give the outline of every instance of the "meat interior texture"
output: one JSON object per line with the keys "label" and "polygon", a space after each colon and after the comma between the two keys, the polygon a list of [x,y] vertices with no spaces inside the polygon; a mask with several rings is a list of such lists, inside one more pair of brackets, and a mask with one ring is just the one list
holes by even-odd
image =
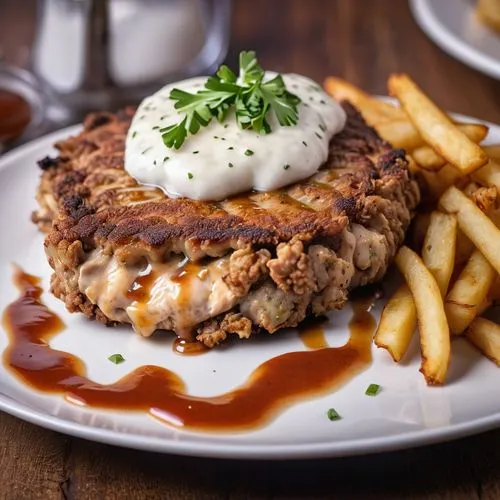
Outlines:
{"label": "meat interior texture", "polygon": [[297,325],[308,315],[320,315],[345,305],[350,290],[381,279],[403,239],[420,196],[417,183],[408,173],[404,152],[393,149],[368,127],[354,107],[343,102],[348,118],[346,128],[331,141],[328,161],[313,178],[272,193],[252,193],[219,202],[208,202],[168,198],[158,189],[138,185],[123,169],[125,136],[134,110],[128,109],[116,114],[100,113],[87,116],[83,132],[57,144],[59,157],[40,160],[43,173],[37,197],[40,207],[32,219],[48,234],[45,244],[48,260],[53,269],[52,291],[72,312],[79,311],[107,324],[130,323],[139,334],[148,336],[158,329],[172,330],[180,337],[199,340],[209,347],[215,346],[232,333],[244,339],[258,331],[273,333],[283,328]]}

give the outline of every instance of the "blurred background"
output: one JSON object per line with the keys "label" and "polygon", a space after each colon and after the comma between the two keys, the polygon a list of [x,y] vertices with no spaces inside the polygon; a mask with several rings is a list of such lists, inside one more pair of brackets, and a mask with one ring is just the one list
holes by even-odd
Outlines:
{"label": "blurred background", "polygon": [[[495,77],[500,78],[500,36],[492,25],[481,21],[475,0],[433,1],[429,0],[185,0],[0,0],[0,97],[0,113],[15,114],[19,123],[9,127],[24,140],[80,120],[85,112],[94,109],[112,109],[135,103],[167,82],[196,74],[209,74],[223,61],[235,67],[240,50],[255,49],[264,67],[278,71],[302,73],[320,82],[328,75],[339,75],[375,94],[386,94],[386,80],[390,72],[407,72],[445,108],[500,123],[500,83]],[[19,101],[9,102],[5,90],[21,95],[31,106],[26,110]],[[2,137],[2,120],[0,116],[0,142]]]}

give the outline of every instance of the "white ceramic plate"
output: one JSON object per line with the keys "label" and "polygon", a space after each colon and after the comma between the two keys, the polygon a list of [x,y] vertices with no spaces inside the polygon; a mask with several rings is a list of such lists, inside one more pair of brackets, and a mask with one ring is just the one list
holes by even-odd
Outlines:
{"label": "white ceramic plate", "polygon": [[416,20],[424,32],[442,49],[465,64],[496,79],[500,79],[500,35],[483,25],[477,18],[474,11],[476,0],[410,0],[411,8]]}
{"label": "white ceramic plate", "polygon": [[[441,388],[427,388],[419,371],[420,358],[415,338],[406,361],[397,366],[384,351],[373,349],[373,364],[337,392],[293,406],[264,428],[244,433],[205,433],[174,430],[143,414],[92,410],[70,404],[61,397],[37,393],[21,383],[0,364],[0,409],[33,423],[69,434],[112,444],[161,452],[214,457],[283,459],[341,456],[390,450],[440,441],[486,430],[500,424],[500,371],[494,364],[483,358],[463,340],[453,342],[452,364],[447,385]],[[108,329],[79,315],[69,315],[61,303],[46,292],[43,297],[45,303],[62,317],[68,328],[52,340],[54,347],[77,354],[86,362],[90,378],[105,383],[112,382],[136,367],[145,364],[155,364],[173,369],[187,382],[190,393],[202,396],[215,395],[240,385],[253,370],[266,359],[288,351],[304,349],[295,330],[291,330],[274,336],[232,344],[229,349],[215,350],[199,357],[181,357],[172,352],[170,335],[155,341],[140,338],[128,328]],[[30,213],[35,207],[34,195],[39,175],[35,160],[52,153],[53,142],[75,132],[78,128],[70,128],[32,142],[0,157],[0,311],[18,295],[12,283],[11,262],[16,262],[28,272],[43,277],[44,288],[48,289],[50,270],[43,253],[43,237],[29,220]],[[328,336],[331,345],[342,345],[347,337],[347,325],[352,313],[347,310],[332,315]],[[368,397],[363,394],[370,383],[380,384],[384,390],[376,397]],[[121,352],[127,361],[117,367],[107,360],[108,355]],[[324,412],[332,406],[344,417],[340,421],[330,422]],[[490,140],[500,143],[500,127],[492,126]],[[0,353],[7,344],[6,333],[0,330]]]}

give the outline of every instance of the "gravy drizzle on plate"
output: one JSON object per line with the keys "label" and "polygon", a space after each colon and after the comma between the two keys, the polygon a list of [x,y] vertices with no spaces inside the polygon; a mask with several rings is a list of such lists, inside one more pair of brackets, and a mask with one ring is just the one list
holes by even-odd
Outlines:
{"label": "gravy drizzle on plate", "polygon": [[117,410],[145,411],[162,421],[176,427],[218,431],[251,429],[264,425],[287,406],[308,397],[317,396],[333,391],[368,366],[371,361],[371,343],[376,321],[369,312],[371,302],[365,299],[354,303],[354,317],[350,324],[351,337],[343,347],[323,347],[305,351],[291,352],[269,359],[255,369],[243,385],[229,392],[214,397],[202,398],[187,394],[185,384],[177,374],[160,366],[147,365],[137,368],[113,384],[103,385],[88,379],[83,361],[75,355],[52,349],[48,341],[65,327],[61,319],[41,302],[42,289],[39,285],[40,279],[15,268],[14,281],[21,295],[5,309],[2,321],[9,337],[9,344],[3,355],[5,366],[26,384],[44,393],[63,394],[67,400],[84,406]]}

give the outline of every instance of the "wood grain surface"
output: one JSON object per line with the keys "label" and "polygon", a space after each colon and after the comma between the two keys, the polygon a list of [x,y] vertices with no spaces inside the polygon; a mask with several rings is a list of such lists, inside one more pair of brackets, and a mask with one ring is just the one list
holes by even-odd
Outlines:
{"label": "wood grain surface", "polygon": [[[116,448],[69,437],[36,427],[0,412],[0,498],[5,499],[194,499],[261,499],[287,498],[392,499],[500,499],[500,430],[446,444],[380,455],[316,461],[272,462],[229,461],[168,456]],[[235,0],[231,47],[227,62],[234,64],[241,49],[256,49],[264,66],[282,71],[303,73],[321,81],[329,74],[340,75],[372,92],[384,94],[387,74],[396,71],[407,71],[446,108],[500,123],[500,83],[480,74],[449,57],[432,44],[414,23],[405,0]],[[28,55],[20,43],[30,35],[30,19],[35,5],[32,0],[0,0],[0,48],[8,60],[22,63]]]}

